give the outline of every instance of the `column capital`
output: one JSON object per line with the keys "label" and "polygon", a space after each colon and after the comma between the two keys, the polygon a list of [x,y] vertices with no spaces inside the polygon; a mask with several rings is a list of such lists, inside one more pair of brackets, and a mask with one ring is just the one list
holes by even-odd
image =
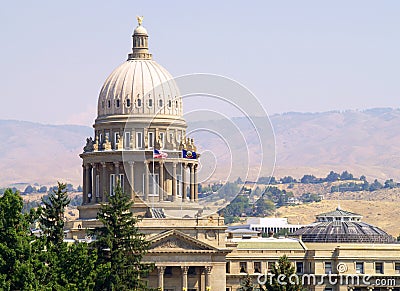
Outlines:
{"label": "column capital", "polygon": [[164,266],[157,266],[158,273],[160,274],[164,274],[166,267]]}
{"label": "column capital", "polygon": [[136,163],[133,161],[128,161],[129,166],[130,165],[134,165]]}
{"label": "column capital", "polygon": [[116,161],[118,162],[114,162],[114,164],[115,166],[119,166],[120,162]]}
{"label": "column capital", "polygon": [[105,168],[106,166],[106,162],[101,162],[102,167]]}
{"label": "column capital", "polygon": [[89,169],[91,165],[90,163],[87,163],[83,166],[87,169]]}
{"label": "column capital", "polygon": [[188,274],[189,266],[181,266],[182,271],[184,275],[187,275]]}
{"label": "column capital", "polygon": [[207,274],[211,274],[212,268],[214,267],[210,266],[206,266],[205,265],[204,270]]}

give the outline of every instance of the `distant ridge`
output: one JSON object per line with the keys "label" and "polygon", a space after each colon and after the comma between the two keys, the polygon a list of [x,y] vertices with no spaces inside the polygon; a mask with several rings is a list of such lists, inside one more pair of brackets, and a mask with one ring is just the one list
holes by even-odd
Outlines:
{"label": "distant ridge", "polygon": [[[370,179],[381,179],[394,178],[400,181],[400,109],[382,108],[375,108],[364,110],[333,111],[318,113],[306,113],[292,112],[272,115],[271,119],[276,136],[276,143],[277,161],[275,175],[279,177],[289,175],[300,177],[305,174],[313,174],[317,176],[325,176],[331,170],[339,171],[348,170],[357,176],[363,174]],[[75,185],[81,184],[81,161],[78,155],[82,152],[86,137],[93,135],[93,130],[90,126],[67,125],[48,125],[25,121],[7,120],[0,120],[0,162],[3,169],[0,179],[0,185],[4,186],[18,182],[53,184],[58,180],[66,181]],[[202,148],[212,148],[218,156],[220,150],[214,146],[218,142],[209,137],[202,139],[201,133],[196,139]],[[220,121],[221,133],[225,130],[224,123]],[[235,118],[236,122],[240,122],[240,118]],[[250,151],[253,145],[249,144]]]}

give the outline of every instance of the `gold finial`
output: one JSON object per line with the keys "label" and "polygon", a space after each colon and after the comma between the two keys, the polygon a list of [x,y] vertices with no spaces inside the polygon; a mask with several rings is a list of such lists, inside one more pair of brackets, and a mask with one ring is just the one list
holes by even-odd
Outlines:
{"label": "gold finial", "polygon": [[141,27],[144,17],[145,16],[138,16],[136,17],[137,19],[139,27],[140,25]]}

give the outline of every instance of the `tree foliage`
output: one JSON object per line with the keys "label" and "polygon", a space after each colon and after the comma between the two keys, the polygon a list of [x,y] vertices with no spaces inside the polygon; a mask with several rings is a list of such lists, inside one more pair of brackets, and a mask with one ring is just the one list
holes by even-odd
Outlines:
{"label": "tree foliage", "polygon": [[272,266],[271,273],[266,279],[264,284],[261,286],[261,290],[276,291],[300,291],[304,289],[301,283],[301,278],[296,275],[295,267],[291,263],[286,255],[279,258],[278,263]]}
{"label": "tree foliage", "polygon": [[145,264],[141,262],[148,249],[150,244],[136,226],[138,219],[131,213],[132,201],[123,192],[119,184],[117,185],[114,195],[108,197],[109,203],[102,205],[97,217],[103,226],[95,229],[93,233],[97,239],[93,243],[98,253],[98,264],[104,271],[98,275],[98,280],[96,283],[96,290],[148,290],[145,280],[141,279],[153,269],[153,265],[149,264]]}
{"label": "tree foliage", "polygon": [[50,241],[56,245],[60,245],[64,238],[64,216],[65,208],[69,205],[70,201],[68,194],[66,189],[67,185],[59,182],[57,189],[53,189],[51,193],[47,196],[47,200],[42,198],[42,202],[45,206],[40,208],[40,222],[45,234]]}

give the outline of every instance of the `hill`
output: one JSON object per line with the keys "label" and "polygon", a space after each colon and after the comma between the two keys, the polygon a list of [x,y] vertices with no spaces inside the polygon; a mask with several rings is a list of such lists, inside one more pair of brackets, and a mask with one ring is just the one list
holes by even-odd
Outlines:
{"label": "hill", "polygon": [[[347,170],[356,175],[365,174],[370,181],[376,178],[384,180],[390,177],[400,181],[400,109],[377,108],[363,111],[330,112],[318,113],[288,113],[272,116],[271,119],[276,138],[276,163],[275,176],[279,177],[289,175],[299,178],[305,174],[312,174],[323,177],[331,170],[339,172]],[[55,184],[57,179],[77,185],[81,184],[81,161],[78,155],[82,152],[86,137],[94,135],[91,127],[66,125],[49,125],[20,121],[0,120],[0,162],[3,168],[0,178],[0,187],[19,182],[46,184]],[[215,157],[226,157],[226,149],[220,146],[218,135],[208,135],[201,132],[195,137],[200,149],[212,149]],[[231,136],[233,141],[229,146],[233,147],[237,146],[235,133],[227,131],[226,121],[214,121],[203,122],[203,125],[212,122],[217,131],[225,136]],[[247,145],[249,149],[251,166],[257,160],[258,144],[251,139]],[[242,118],[234,120],[246,137],[252,133]],[[224,174],[229,166],[229,159],[219,159],[220,176]],[[202,123],[191,123],[188,128],[198,128]],[[260,175],[269,175],[265,167]],[[239,176],[233,173],[232,177]]]}

